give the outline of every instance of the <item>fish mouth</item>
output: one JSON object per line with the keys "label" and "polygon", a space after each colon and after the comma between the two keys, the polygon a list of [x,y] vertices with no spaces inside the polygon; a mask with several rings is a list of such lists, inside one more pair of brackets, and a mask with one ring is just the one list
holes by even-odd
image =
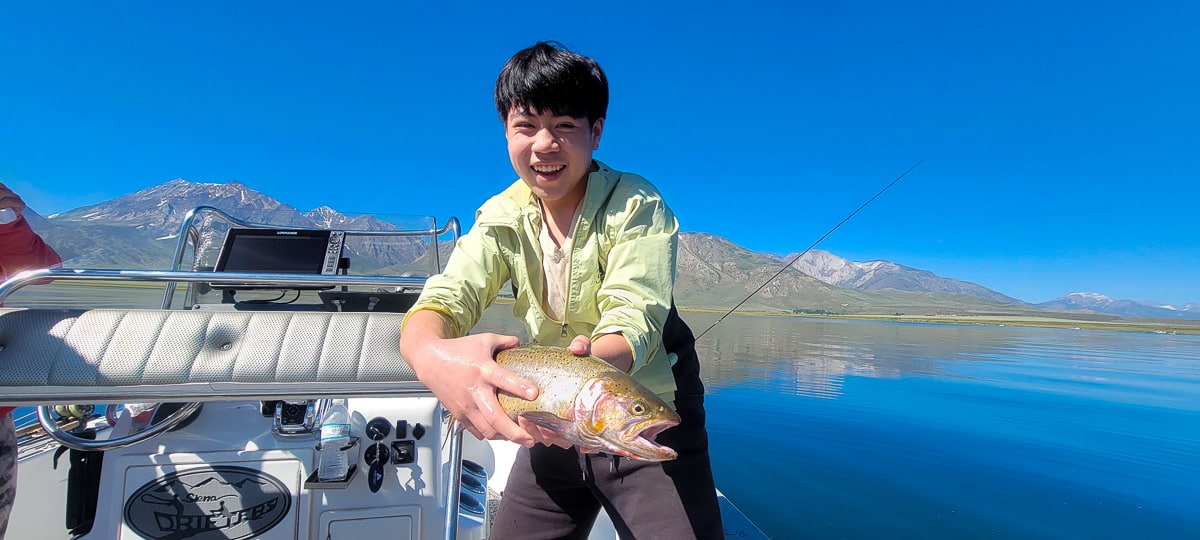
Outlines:
{"label": "fish mouth", "polygon": [[631,436],[626,439],[627,443],[621,449],[616,449],[616,453],[630,458],[648,461],[663,461],[672,460],[677,457],[677,452],[672,448],[656,443],[655,438],[662,432],[679,424],[679,419],[657,419],[641,423],[634,426],[626,432]]}

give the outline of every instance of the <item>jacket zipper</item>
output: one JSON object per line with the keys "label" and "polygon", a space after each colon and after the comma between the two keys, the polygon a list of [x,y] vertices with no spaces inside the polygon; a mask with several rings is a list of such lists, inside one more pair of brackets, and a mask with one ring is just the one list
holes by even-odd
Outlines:
{"label": "jacket zipper", "polygon": [[571,244],[568,256],[568,264],[566,270],[566,275],[567,279],[561,330],[561,337],[566,338],[568,334],[567,328],[568,324],[569,308],[570,299],[573,293],[572,289],[573,279],[572,269],[575,259],[574,254],[576,250],[576,238],[578,234],[579,225],[583,218],[583,206],[584,202],[582,200],[574,218],[574,222],[570,229]]}
{"label": "jacket zipper", "polygon": [[[575,221],[571,229],[571,238],[572,242],[570,250],[567,269],[567,286],[566,290],[567,294],[564,295],[564,305],[562,321],[560,321],[560,336],[564,338],[568,336],[568,319],[572,280],[571,271],[574,262],[575,242],[575,237],[577,234],[578,225],[583,216],[581,208],[575,217]],[[520,234],[519,228],[511,224],[502,222],[486,223],[481,223],[482,225],[503,227],[511,229]],[[547,280],[543,278],[543,289],[548,287]],[[545,226],[544,221],[544,216],[539,216],[539,219],[543,220],[542,226]],[[541,255],[545,257],[545,252]]]}

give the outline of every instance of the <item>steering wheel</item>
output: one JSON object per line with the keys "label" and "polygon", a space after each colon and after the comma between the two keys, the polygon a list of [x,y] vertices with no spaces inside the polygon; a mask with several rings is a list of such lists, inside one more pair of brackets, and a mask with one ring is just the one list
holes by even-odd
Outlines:
{"label": "steering wheel", "polygon": [[[192,417],[195,412],[202,406],[202,402],[192,402],[182,404],[179,409],[172,412],[160,421],[154,422],[145,430],[121,437],[99,440],[86,439],[67,431],[61,430],[52,417],[52,406],[39,406],[37,410],[39,423],[46,434],[55,441],[68,448],[84,451],[105,451],[127,447],[151,438],[163,432],[176,428]],[[156,418],[160,409],[164,404],[159,404],[155,409]]]}

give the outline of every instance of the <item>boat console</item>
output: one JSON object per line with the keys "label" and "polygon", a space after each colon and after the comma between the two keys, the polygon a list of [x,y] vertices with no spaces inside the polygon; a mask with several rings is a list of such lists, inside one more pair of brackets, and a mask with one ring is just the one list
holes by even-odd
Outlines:
{"label": "boat console", "polygon": [[[78,427],[63,427],[50,406],[38,409],[44,434],[71,448],[69,464],[55,469],[53,452],[26,452],[22,457],[17,512],[8,532],[10,538],[356,539],[383,536],[405,539],[484,538],[489,504],[486,477],[495,476],[497,459],[487,443],[464,441],[448,427],[448,416],[400,356],[397,345],[401,320],[428,276],[440,268],[439,235],[457,236],[457,224],[420,230],[307,230],[240,222],[216,210],[202,208],[192,212],[180,231],[175,268],[167,271],[55,269],[23,273],[0,286],[0,301],[25,284],[67,281],[157,282],[165,287],[162,306],[149,309],[0,309],[0,403],[17,406],[87,403],[178,403],[170,414],[116,414],[111,425],[101,417],[78,419]],[[352,443],[346,448],[351,465],[347,478],[321,482],[317,476],[319,432],[323,413],[333,397],[348,398]],[[369,240],[388,237],[410,248],[418,240],[433,248],[420,257],[405,250],[372,247]],[[350,267],[405,270],[398,275],[349,274]],[[423,273],[408,268],[422,256],[432,267]],[[461,470],[464,454],[470,459],[467,474]]]}

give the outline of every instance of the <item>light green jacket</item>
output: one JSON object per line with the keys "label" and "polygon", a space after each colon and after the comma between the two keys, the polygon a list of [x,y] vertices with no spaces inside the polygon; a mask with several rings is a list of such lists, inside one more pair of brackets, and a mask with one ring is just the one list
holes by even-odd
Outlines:
{"label": "light green jacket", "polygon": [[577,335],[623,334],[633,352],[632,376],[669,401],[674,398],[675,384],[671,368],[675,358],[664,350],[661,331],[671,306],[679,223],[654,186],[640,176],[619,172],[597,161],[598,170],[588,176],[587,189],[573,234],[565,321],[554,320],[541,306],[545,288],[539,240],[542,220],[538,201],[521,179],[488,201],[478,210],[474,227],[459,239],[443,273],[430,277],[410,313],[428,309],[441,315],[455,337],[467,334],[510,279],[515,297],[513,314],[525,323],[531,338],[541,344],[565,346]]}

